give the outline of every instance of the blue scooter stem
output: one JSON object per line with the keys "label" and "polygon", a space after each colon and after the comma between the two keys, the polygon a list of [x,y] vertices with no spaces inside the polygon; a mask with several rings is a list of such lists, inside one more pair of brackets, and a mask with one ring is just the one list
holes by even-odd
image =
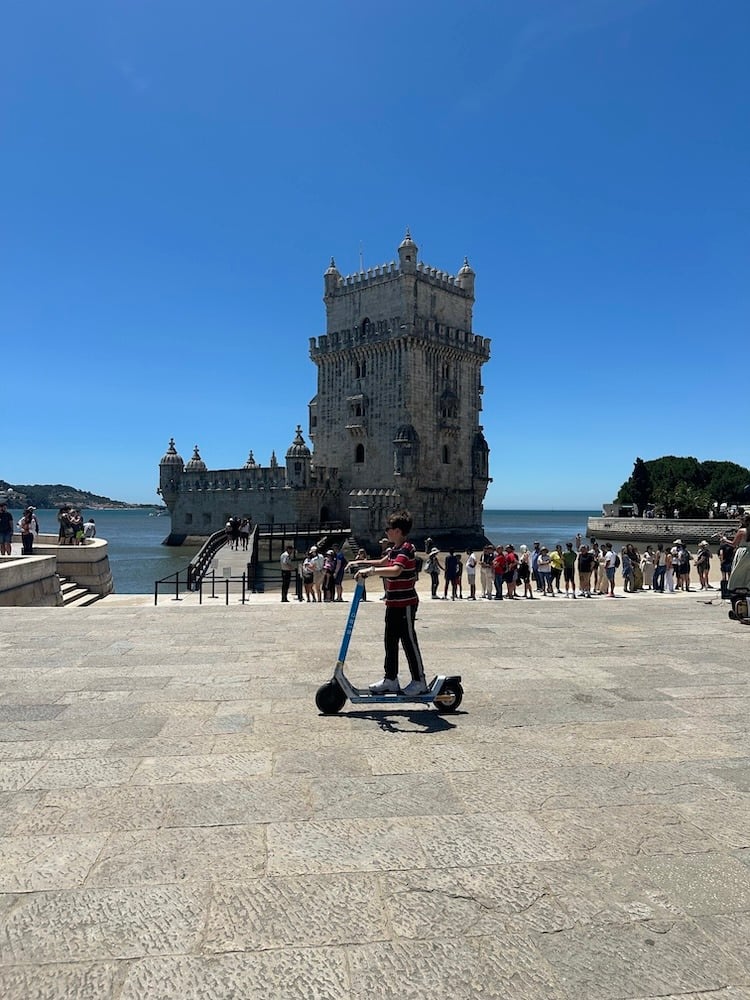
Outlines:
{"label": "blue scooter stem", "polygon": [[354,626],[360,601],[361,601],[364,591],[364,584],[358,580],[352,598],[351,605],[338,657],[338,662],[342,664],[345,660]]}

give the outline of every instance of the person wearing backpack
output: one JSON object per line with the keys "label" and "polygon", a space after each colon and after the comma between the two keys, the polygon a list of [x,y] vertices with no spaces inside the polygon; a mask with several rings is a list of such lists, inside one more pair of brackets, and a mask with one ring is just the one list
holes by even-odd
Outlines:
{"label": "person wearing backpack", "polygon": [[444,568],[439,560],[439,551],[435,546],[429,551],[426,566],[426,571],[431,579],[431,599],[439,600],[438,590],[440,574]]}

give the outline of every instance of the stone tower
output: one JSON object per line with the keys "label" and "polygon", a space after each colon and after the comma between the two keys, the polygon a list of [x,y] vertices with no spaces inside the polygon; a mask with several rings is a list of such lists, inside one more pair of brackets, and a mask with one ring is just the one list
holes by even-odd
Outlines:
{"label": "stone tower", "polygon": [[472,332],[475,275],[467,260],[455,276],[418,261],[418,248],[408,231],[398,250],[398,265],[394,262],[342,277],[333,260],[323,276],[327,333],[310,341],[310,356],[318,368],[317,393],[310,404],[310,437],[314,445],[312,461],[314,478],[340,484],[342,509],[335,513],[360,536],[373,538],[382,528],[382,516],[402,504],[414,514],[414,535],[476,536],[482,531],[482,506],[488,483],[488,449],[479,420],[482,393],[481,366],[490,358],[489,340]]}

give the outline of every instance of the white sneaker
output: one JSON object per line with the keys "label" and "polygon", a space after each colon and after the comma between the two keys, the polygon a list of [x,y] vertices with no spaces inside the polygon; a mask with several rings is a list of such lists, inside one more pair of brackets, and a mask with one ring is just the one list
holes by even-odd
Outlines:
{"label": "white sneaker", "polygon": [[385,678],[381,681],[370,685],[369,689],[372,694],[387,694],[389,693],[398,694],[400,690],[398,680],[394,679]]}
{"label": "white sneaker", "polygon": [[426,683],[422,680],[413,680],[402,690],[402,694],[408,697],[413,697],[426,694],[428,690]]}

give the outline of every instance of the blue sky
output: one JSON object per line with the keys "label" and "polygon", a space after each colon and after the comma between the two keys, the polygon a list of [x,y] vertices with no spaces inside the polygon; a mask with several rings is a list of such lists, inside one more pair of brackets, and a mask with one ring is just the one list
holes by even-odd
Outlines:
{"label": "blue sky", "polygon": [[505,0],[256,3],[252,0],[32,0],[4,5],[0,93],[0,340],[6,354],[0,477],[12,483],[61,482],[134,503],[157,501],[158,463],[172,435],[186,460],[197,442],[209,468],[242,466],[250,448],[263,464],[286,450],[316,388],[307,338],[324,332],[323,273],[332,254],[343,273],[367,266],[391,260],[408,224],[425,262],[454,274],[467,253],[477,275],[474,331],[492,339],[492,359],[484,369],[484,429],[491,449],[489,507],[594,508],[611,499],[638,456],[684,455],[750,464],[747,430],[750,192],[750,5],[744,0]]}

